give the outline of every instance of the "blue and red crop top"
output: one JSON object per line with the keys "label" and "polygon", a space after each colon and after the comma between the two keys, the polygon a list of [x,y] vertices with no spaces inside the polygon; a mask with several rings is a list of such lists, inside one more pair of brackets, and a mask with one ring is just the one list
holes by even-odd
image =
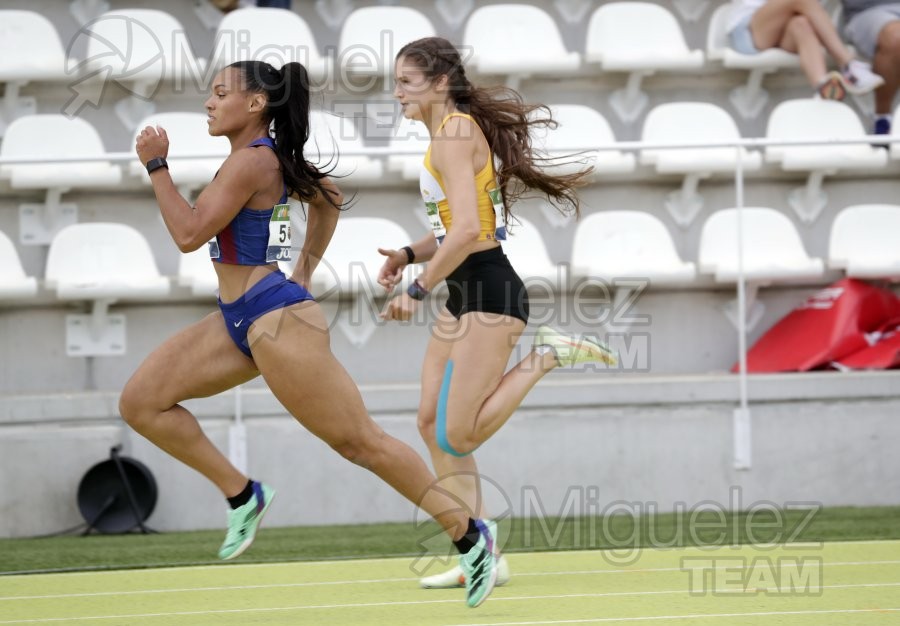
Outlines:
{"label": "blue and red crop top", "polygon": [[[216,237],[208,242],[210,256],[215,262],[240,265],[266,265],[276,261],[290,259],[290,233],[289,208],[287,204],[287,189],[285,185],[279,204],[269,209],[263,210],[244,207]],[[274,150],[275,146],[274,141],[267,136],[253,141],[248,147],[266,146]]]}

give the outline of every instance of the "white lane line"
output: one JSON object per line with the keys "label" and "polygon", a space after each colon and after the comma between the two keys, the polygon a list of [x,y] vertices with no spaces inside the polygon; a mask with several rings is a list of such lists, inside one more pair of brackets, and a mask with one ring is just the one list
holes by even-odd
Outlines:
{"label": "white lane line", "polygon": [[[419,581],[417,577],[399,578],[307,582],[293,583],[277,583],[261,585],[243,585],[190,588],[152,589],[37,595],[0,597],[0,602],[7,601],[62,599],[85,597],[101,597],[152,594],[228,591],[327,586],[362,584],[378,584]],[[685,568],[655,568],[649,569],[580,570],[551,572],[516,573],[515,577],[603,575],[614,574],[628,574],[685,572]],[[848,566],[870,566],[900,564],[900,560],[821,563],[825,567]],[[705,568],[711,570],[724,569],[729,570],[755,568],[755,563],[738,566],[730,563],[722,567]]]}
{"label": "white lane line", "polygon": [[0,601],[17,600],[36,600],[87,597],[117,596],[149,594],[202,592],[250,590],[285,588],[296,588],[316,586],[326,586],[360,584],[373,584],[417,581],[417,578],[394,578],[388,579],[354,580],[319,582],[281,583],[254,585],[218,586],[212,587],[134,590],[80,593],[22,596],[0,597]]}
{"label": "white lane line", "polygon": [[582,624],[674,620],[709,618],[754,617],[769,617],[803,615],[850,614],[892,612],[900,612],[900,608],[873,608],[871,609],[844,609],[822,610],[782,611],[740,613],[702,614],[673,615],[638,617],[604,618],[546,621],[473,623],[459,624],[450,626],[535,626],[559,624]]}
{"label": "white lane line", "polygon": [[[288,611],[407,606],[438,604],[452,604],[459,603],[460,599],[443,599],[438,600],[406,601],[320,605],[302,605],[283,607],[270,607],[239,609],[226,609],[199,611],[117,615],[109,615],[55,618],[45,618],[5,621],[0,621],[0,625],[13,624],[59,622],[68,620],[75,621],[98,619],[124,619],[164,617],[242,613]],[[496,597],[491,599],[491,603],[543,600],[554,600],[621,597],[635,597],[684,594],[691,593],[689,589],[672,590],[618,592],[530,596]],[[838,585],[828,585],[811,588],[811,592],[833,589],[900,587],[900,581],[890,583],[869,583]],[[754,590],[752,594],[765,593],[766,589]],[[510,624],[529,624],[530,622],[513,622]],[[536,624],[557,622],[533,622]],[[502,626],[499,624],[483,626]]]}

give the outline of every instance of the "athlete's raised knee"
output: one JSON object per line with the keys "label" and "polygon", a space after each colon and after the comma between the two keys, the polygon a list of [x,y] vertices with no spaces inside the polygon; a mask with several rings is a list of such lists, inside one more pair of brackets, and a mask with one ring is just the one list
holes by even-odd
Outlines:
{"label": "athlete's raised knee", "polygon": [[472,438],[472,432],[468,429],[450,427],[447,431],[446,436],[444,439],[447,447],[442,446],[445,451],[456,456],[466,456],[475,451],[480,444]]}
{"label": "athlete's raised knee", "polygon": [[134,429],[138,430],[152,418],[153,412],[147,402],[148,391],[132,380],[126,384],[119,398],[119,412],[125,422]]}

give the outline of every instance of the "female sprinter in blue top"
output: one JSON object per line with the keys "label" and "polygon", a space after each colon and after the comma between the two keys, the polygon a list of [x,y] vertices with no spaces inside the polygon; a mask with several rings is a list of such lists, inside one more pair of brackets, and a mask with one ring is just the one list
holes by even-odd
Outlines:
{"label": "female sprinter in blue top", "polygon": [[[528,295],[501,247],[512,204],[528,188],[543,193],[559,208],[578,212],[579,202],[574,190],[590,171],[558,176],[541,170],[531,149],[530,127],[555,125],[544,106],[525,104],[519,94],[507,88],[480,89],[469,81],[457,49],[444,38],[431,37],[409,43],[396,55],[394,91],[405,117],[424,123],[432,137],[420,175],[421,194],[434,232],[399,250],[379,249],[387,258],[377,279],[388,290],[400,281],[403,268],[412,261],[429,263],[405,293],[393,298],[383,315],[386,319],[409,320],[418,302],[446,278],[449,296],[434,325],[422,368],[419,428],[431,454],[436,474],[478,517],[482,508],[476,462],[470,454],[506,422],[525,396],[541,377],[557,366],[592,361],[616,364],[616,356],[603,344],[562,334],[544,325],[538,329],[532,352],[505,374],[507,362],[528,321]],[[426,588],[464,585],[465,571],[458,569],[421,581]],[[509,577],[504,558],[500,560],[500,585]]]}
{"label": "female sprinter in blue top", "polygon": [[[219,488],[230,504],[227,535],[218,556],[231,560],[249,547],[275,493],[273,489],[240,473],[203,433],[195,417],[179,403],[187,399],[215,395],[262,374],[273,394],[300,423],[350,461],[369,469],[440,522],[461,551],[460,563],[473,581],[467,588],[467,604],[477,606],[488,596],[497,578],[493,526],[467,516],[449,496],[429,488],[435,479],[424,462],[411,448],[383,432],[368,416],[357,388],[330,350],[326,319],[306,287],[333,234],[343,198],[335,184],[304,158],[303,147],[309,136],[309,78],[303,65],[289,62],[281,71],[264,62],[247,61],[231,64],[216,75],[206,104],[209,134],[228,137],[232,150],[214,179],[201,193],[193,206],[179,194],[167,170],[168,139],[163,128],[146,127],[137,138],[136,153],[148,170],[164,222],[178,248],[185,253],[207,245],[219,279],[219,310],[170,338],[144,361],[123,390],[119,411],[131,427],[172,456],[203,474]],[[276,262],[290,250],[286,197],[293,196],[308,204],[308,228],[303,249],[291,279],[280,272]]]}

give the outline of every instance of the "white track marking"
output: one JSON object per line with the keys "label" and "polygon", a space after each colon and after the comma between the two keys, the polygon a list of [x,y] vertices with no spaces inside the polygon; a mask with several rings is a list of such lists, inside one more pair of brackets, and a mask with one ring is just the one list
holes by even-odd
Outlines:
{"label": "white track marking", "polygon": [[[84,597],[100,597],[151,594],[250,590],[364,584],[378,584],[419,581],[419,578],[405,577],[398,578],[350,580],[292,583],[277,583],[261,585],[243,585],[189,588],[182,588],[114,591],[18,596],[0,597],[0,601],[60,599]],[[654,568],[648,569],[582,570],[547,572],[515,573],[515,577],[601,575],[618,574],[632,574],[684,572],[684,568]],[[900,564],[900,560],[881,561],[823,562],[824,567],[891,565]],[[729,564],[727,570],[753,568],[753,564],[739,567]],[[708,569],[722,569],[713,567]]]}
{"label": "white track marking", "polygon": [[[110,619],[124,619],[244,613],[336,609],[406,606],[442,604],[458,604],[460,599],[443,599],[437,600],[407,601],[318,605],[302,605],[283,607],[270,607],[239,609],[228,609],[116,615],[104,615],[57,618],[45,618],[5,621],[0,621],[0,625],[11,624],[38,623]],[[617,592],[586,594],[566,594],[531,596],[495,597],[491,599],[492,603],[505,602],[616,597],[634,597],[683,594],[691,592],[688,588],[676,590]],[[821,586],[814,590],[859,588],[900,587],[900,582],[892,583],[870,583]],[[513,624],[590,623],[600,621],[630,621],[642,619],[662,619],[658,617],[640,617],[638,618],[606,618],[598,620],[577,620],[570,622],[509,622]],[[792,612],[776,613],[753,613],[732,615],[770,615],[793,614]],[[826,612],[856,612],[851,610],[837,610],[833,611],[809,611],[809,613]],[[472,626],[502,626],[508,623],[499,623]],[[672,619],[694,617],[694,615],[669,617]],[[900,611],[899,609],[876,609],[886,611]]]}
{"label": "white track marking", "polygon": [[900,612],[900,608],[884,608],[882,609],[851,609],[817,610],[785,611],[709,614],[697,614],[638,617],[606,618],[568,620],[514,622],[470,623],[455,625],[451,626],[535,626],[559,624],[582,624],[674,620],[707,618],[756,617],[768,617],[802,615],[849,614],[893,612]]}

